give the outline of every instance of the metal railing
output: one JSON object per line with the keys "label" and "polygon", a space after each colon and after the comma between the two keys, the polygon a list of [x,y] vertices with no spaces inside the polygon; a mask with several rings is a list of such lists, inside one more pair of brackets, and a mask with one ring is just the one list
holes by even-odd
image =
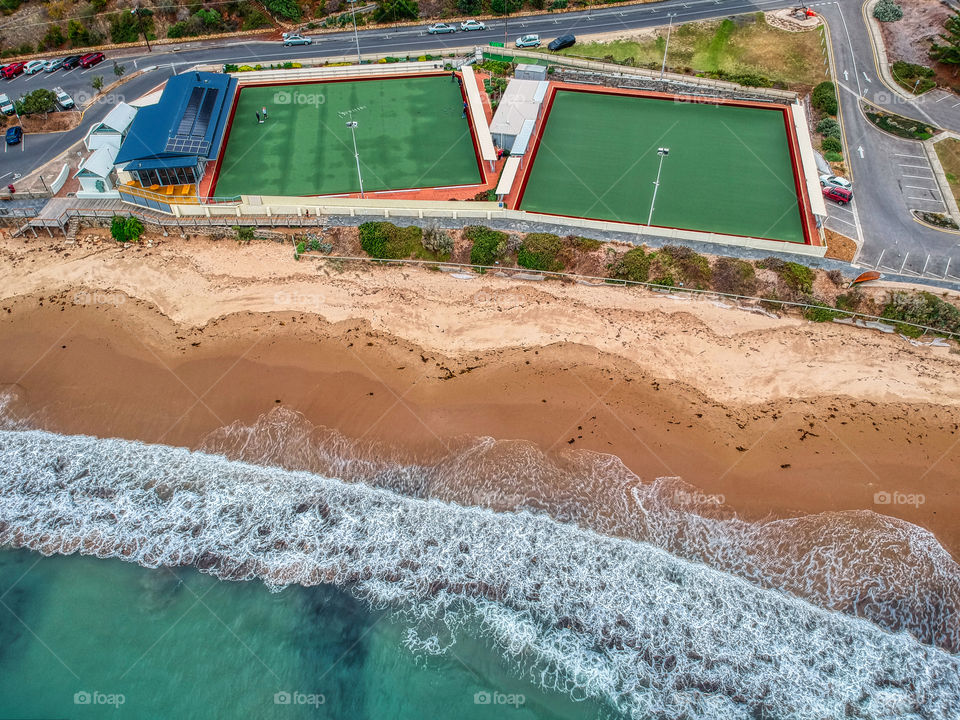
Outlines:
{"label": "metal railing", "polygon": [[514,278],[524,280],[523,275],[572,280],[579,283],[600,286],[640,287],[659,294],[682,293],[707,300],[723,298],[738,302],[745,301],[760,309],[764,306],[784,310],[788,308],[826,311],[855,320],[860,319],[889,326],[908,326],[934,334],[960,340],[960,333],[939,328],[852,311],[795,301],[773,300],[757,296],[748,296],[681,286],[664,286],[656,283],[561,272],[530,270],[531,269],[426,260],[398,259],[380,259],[368,257],[326,255],[308,250],[299,254],[299,258],[308,258],[349,262],[360,262],[387,265],[414,265],[424,267],[448,268],[452,271],[474,271],[482,274],[493,273],[513,273],[507,279]]}

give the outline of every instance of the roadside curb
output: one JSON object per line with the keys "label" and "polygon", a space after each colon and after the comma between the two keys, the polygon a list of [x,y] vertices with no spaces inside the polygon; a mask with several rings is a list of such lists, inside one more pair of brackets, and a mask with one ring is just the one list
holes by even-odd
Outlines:
{"label": "roadside curb", "polygon": [[[960,135],[949,131],[942,131],[930,139],[923,141],[923,148],[934,174],[935,179],[948,214],[956,223],[960,226],[960,209],[955,198],[935,148],[935,143],[948,138],[960,140]],[[943,231],[943,228],[936,228]]]}
{"label": "roadside curb", "polygon": [[873,16],[873,12],[878,0],[867,0],[861,7],[861,12],[868,31],[874,60],[878,75],[885,86],[892,92],[904,99],[912,101],[921,96],[911,94],[902,88],[892,77],[885,47],[878,21]]}

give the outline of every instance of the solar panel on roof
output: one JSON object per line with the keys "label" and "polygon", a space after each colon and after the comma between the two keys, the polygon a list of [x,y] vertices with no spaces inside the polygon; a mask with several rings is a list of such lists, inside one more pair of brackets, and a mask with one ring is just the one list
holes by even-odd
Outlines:
{"label": "solar panel on roof", "polygon": [[177,136],[190,134],[204,93],[204,87],[194,87],[191,92],[190,98],[182,116],[181,117],[177,132]]}
{"label": "solar panel on roof", "polygon": [[204,98],[195,122],[192,134],[196,136],[204,136],[206,132],[218,95],[218,90],[214,89],[208,89]]}
{"label": "solar panel on roof", "polygon": [[165,147],[165,152],[172,152],[186,154],[206,154],[209,149],[210,143],[201,137],[187,136],[176,136],[169,138]]}

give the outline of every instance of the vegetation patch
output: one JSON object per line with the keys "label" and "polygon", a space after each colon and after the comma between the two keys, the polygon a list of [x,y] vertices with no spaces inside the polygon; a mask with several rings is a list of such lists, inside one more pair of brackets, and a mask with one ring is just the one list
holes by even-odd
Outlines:
{"label": "vegetation patch", "polygon": [[757,267],[774,271],[785,285],[791,290],[800,295],[810,295],[812,291],[812,286],[815,275],[813,270],[809,267],[792,261],[785,261],[775,257],[768,257],[758,262]]}
{"label": "vegetation patch", "polygon": [[818,84],[813,90],[811,94],[811,102],[812,106],[828,115],[836,116],[838,109],[838,100],[834,83],[829,81],[825,81]]}
{"label": "vegetation patch", "polygon": [[719,257],[714,263],[712,270],[712,287],[719,292],[735,295],[751,296],[755,294],[757,287],[757,280],[754,266],[749,262],[738,258],[726,257]]}
{"label": "vegetation patch", "polygon": [[878,20],[882,22],[894,22],[902,19],[903,15],[902,7],[893,0],[879,0],[875,6],[873,12],[873,16]]}
{"label": "vegetation patch", "polygon": [[[823,78],[820,47],[821,31],[792,33],[767,25],[762,13],[752,13],[716,21],[689,23],[674,27],[667,56],[668,70],[727,80],[748,86],[810,88]],[[581,43],[560,52],[565,55],[589,58],[613,63],[659,70],[663,59],[666,42],[665,35],[647,40],[617,40],[610,42]]]}
{"label": "vegetation patch", "polygon": [[877,127],[896,136],[916,140],[927,140],[939,131],[935,128],[924,123],[898,115],[879,110],[871,106],[862,104],[866,116]]}
{"label": "vegetation patch", "polygon": [[955,230],[960,229],[956,222],[948,215],[940,213],[927,212],[914,210],[913,213],[921,221],[939,228]]}
{"label": "vegetation patch", "polygon": [[935,143],[934,147],[952,191],[954,198],[960,198],[960,141],[953,138],[946,138]]}
{"label": "vegetation patch", "polygon": [[919,95],[937,86],[934,79],[935,72],[932,68],[902,61],[897,61],[892,64],[891,69],[894,80],[901,86],[912,93]]}
{"label": "vegetation patch", "polygon": [[[902,292],[893,292],[880,316],[895,321],[914,323],[938,329],[953,334],[960,334],[960,309],[929,292],[912,293]],[[922,334],[921,330],[907,326],[904,330],[904,334],[915,336]]]}
{"label": "vegetation patch", "polygon": [[635,247],[627,252],[608,267],[612,278],[639,282],[648,282],[651,258],[642,247]]}
{"label": "vegetation patch", "polygon": [[493,230],[484,226],[469,226],[464,229],[463,236],[472,243],[470,255],[470,260],[473,265],[491,266],[505,255],[507,248],[508,235],[504,232]]}
{"label": "vegetation patch", "polygon": [[517,252],[517,264],[529,269],[544,271],[557,272],[564,270],[564,263],[560,260],[559,255],[564,249],[564,242],[562,238],[556,235],[548,233],[529,233],[525,237]]}
{"label": "vegetation patch", "polygon": [[414,256],[419,257],[423,255],[423,248],[422,241],[423,231],[417,226],[400,227],[388,222],[369,222],[359,225],[359,234],[361,246],[366,253],[375,258],[386,259],[405,259]]}

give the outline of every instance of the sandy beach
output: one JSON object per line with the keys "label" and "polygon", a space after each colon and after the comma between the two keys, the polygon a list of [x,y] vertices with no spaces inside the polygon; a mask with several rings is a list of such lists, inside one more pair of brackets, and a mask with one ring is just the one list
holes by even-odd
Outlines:
{"label": "sandy beach", "polygon": [[[928,527],[956,558],[960,553],[956,464],[960,455],[960,355],[948,348],[915,347],[894,335],[744,312],[706,300],[680,300],[636,289],[553,282],[532,283],[487,276],[464,280],[436,271],[293,261],[289,245],[171,238],[154,247],[120,250],[114,244],[32,239],[0,240],[0,386],[12,399],[9,412],[45,429],[195,447],[207,433],[236,421],[250,423],[279,405],[355,440],[373,441],[425,462],[445,456],[451,443],[463,436],[529,440],[549,453],[570,449],[612,453],[645,481],[676,475],[707,493],[718,493],[744,518],[786,517],[833,510],[868,509]],[[876,503],[877,492],[923,496],[923,503]]]}

